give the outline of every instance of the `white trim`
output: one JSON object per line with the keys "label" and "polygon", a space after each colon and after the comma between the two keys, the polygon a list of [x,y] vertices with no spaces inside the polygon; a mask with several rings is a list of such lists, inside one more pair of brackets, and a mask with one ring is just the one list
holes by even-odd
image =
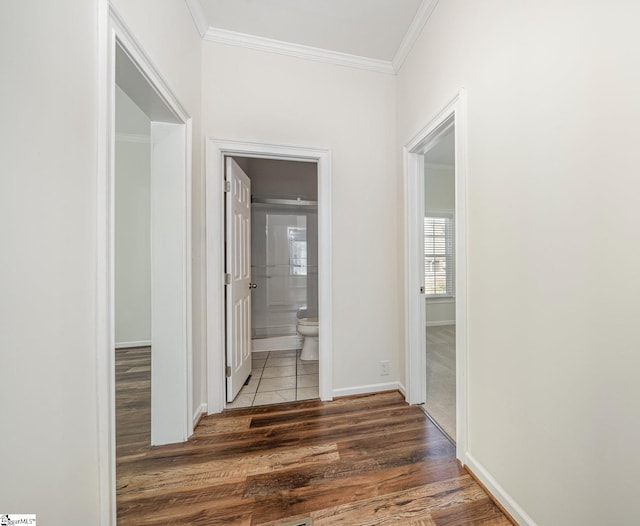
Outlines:
{"label": "white trim", "polygon": [[151,346],[151,340],[140,340],[142,341],[138,341],[120,342],[115,344],[115,349],[131,348],[140,347],[146,347]]}
{"label": "white trim", "polygon": [[404,287],[406,308],[405,325],[405,347],[406,351],[405,380],[407,388],[407,401],[412,404],[423,404],[427,395],[421,371],[427,370],[423,351],[425,342],[422,327],[425,318],[426,304],[422,294],[417,294],[421,287],[423,266],[421,262],[422,251],[417,248],[421,246],[422,231],[419,227],[420,216],[423,216],[420,200],[423,200],[423,163],[420,162],[419,155],[410,154],[410,147],[404,147],[404,244],[405,260]]}
{"label": "white trim", "polygon": [[385,391],[398,390],[403,393],[404,388],[400,382],[389,382],[385,383],[373,384],[342,388],[334,389],[333,392],[334,397],[339,397],[373,393],[381,392]]}
{"label": "white trim", "polygon": [[186,124],[192,119],[189,114],[174,94],[167,81],[154,64],[146,52],[129,29],[121,16],[111,4],[109,10],[110,19],[118,41],[121,43],[121,47],[138,68],[147,81],[152,85],[168,107],[175,115],[180,122]]}
{"label": "white trim", "polygon": [[203,40],[279,54],[372,71],[385,74],[394,75],[399,71],[437,5],[439,0],[423,0],[414,17],[391,61],[371,58],[289,42],[209,26],[201,6],[197,0],[185,0],[197,29]]}
{"label": "white trim", "polygon": [[414,45],[434,10],[439,0],[423,0],[417,12],[392,60],[393,69],[397,73],[401,68]]}
{"label": "white trim", "polygon": [[398,389],[400,392],[405,398],[406,401],[406,389],[404,385],[400,382],[398,382]]}
{"label": "white trim", "polygon": [[537,526],[536,522],[527,514],[524,510],[504,489],[494,478],[485,467],[476,460],[471,454],[466,453],[466,465],[471,472],[476,476],[489,492],[504,508],[516,522],[519,526]]}
{"label": "white trim", "polygon": [[114,128],[113,113],[115,90],[110,84],[115,76],[113,54],[116,39],[110,28],[109,7],[109,0],[98,0],[97,13],[97,50],[98,54],[97,89],[97,140],[96,221],[96,326],[96,413],[97,425],[99,524],[103,526],[116,525],[115,432],[115,357],[112,351],[114,341],[113,318],[109,300],[111,289],[109,259],[111,251],[109,246],[110,218],[109,188],[112,159],[114,146],[111,132]]}
{"label": "white trim", "polygon": [[196,426],[203,415],[207,414],[207,404],[205,403],[201,403],[196,409],[193,415],[192,422],[192,427],[195,429]]}
{"label": "white trim", "polygon": [[466,94],[462,88],[423,129],[404,147],[405,269],[405,346],[407,353],[405,376],[409,403],[420,404],[426,401],[425,317],[426,303],[420,289],[423,282],[421,217],[424,217],[424,168],[423,155],[433,143],[436,138],[453,125],[455,130],[455,170],[456,280],[456,456],[463,464],[468,446],[467,412],[468,408],[467,389],[467,280],[466,254],[467,240],[467,148],[466,137],[467,129]]}
{"label": "white trim", "polygon": [[[186,361],[187,413],[193,406],[193,283],[192,261],[193,257],[192,238],[192,224],[193,220],[192,197],[193,159],[193,118],[188,118],[185,124],[185,132],[186,136],[185,147],[186,158],[185,177],[185,235],[183,280],[186,294],[185,301],[185,309],[183,315],[183,325],[186,331]],[[185,440],[193,434],[194,428],[191,421],[187,427],[187,433]]]}
{"label": "white trim", "polygon": [[151,139],[149,135],[142,134],[120,133],[119,132],[115,134],[115,139],[117,142],[136,143],[149,144],[151,143]]}
{"label": "white trim", "polygon": [[427,321],[426,324],[427,327],[444,326],[452,325],[456,325],[456,324],[455,320],[445,320],[443,321]]}
{"label": "white trim", "polygon": [[204,38],[208,28],[208,23],[205,15],[200,4],[199,0],[185,0],[187,6],[191,14],[193,21],[198,32],[201,38]]}
{"label": "white trim", "polygon": [[298,44],[243,33],[210,27],[203,39],[207,41],[231,45],[305,59],[362,69],[384,74],[394,75],[395,71],[391,62],[383,60],[370,58]]}
{"label": "white trim", "polygon": [[206,138],[206,237],[207,267],[206,277],[207,325],[207,370],[208,406],[210,414],[219,413],[224,409],[226,396],[224,379],[225,361],[224,288],[223,284],[224,264],[223,244],[224,240],[224,221],[223,190],[224,156],[229,155],[244,157],[289,160],[317,163],[318,182],[319,304],[319,317],[321,321],[319,328],[319,393],[321,400],[332,400],[333,345],[332,328],[332,271],[331,154],[330,150],[237,141],[225,141]]}

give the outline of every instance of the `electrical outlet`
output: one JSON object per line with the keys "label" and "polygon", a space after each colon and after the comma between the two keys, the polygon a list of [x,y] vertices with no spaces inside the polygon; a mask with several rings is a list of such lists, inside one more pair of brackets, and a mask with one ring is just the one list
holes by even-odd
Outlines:
{"label": "electrical outlet", "polygon": [[390,365],[388,360],[383,360],[381,361],[380,362],[380,375],[383,376],[387,376],[390,374],[389,371]]}

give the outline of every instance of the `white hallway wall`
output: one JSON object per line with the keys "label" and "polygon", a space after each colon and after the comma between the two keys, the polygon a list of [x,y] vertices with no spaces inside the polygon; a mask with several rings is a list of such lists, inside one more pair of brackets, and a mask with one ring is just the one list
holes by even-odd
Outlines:
{"label": "white hallway wall", "polygon": [[[333,388],[338,389],[398,380],[398,357],[400,346],[399,319],[397,314],[398,256],[390,247],[394,245],[397,228],[395,170],[395,77],[387,75],[208,42],[203,43],[203,135],[215,138],[287,144],[330,149],[332,153],[333,261]],[[391,360],[391,376],[380,377],[379,360]]]}
{"label": "white hallway wall", "polygon": [[[99,487],[96,382],[96,300],[97,238],[96,209],[98,161],[97,150],[98,83],[98,9],[107,6],[106,0],[63,0],[53,3],[30,0],[7,0],[0,6],[0,62],[3,74],[0,90],[3,117],[1,129],[0,217],[4,226],[0,289],[0,366],[3,394],[0,404],[3,431],[0,446],[0,511],[36,513],[39,520],[54,526],[70,524],[99,524],[99,494],[109,490]],[[201,356],[204,333],[202,306],[201,238],[204,213],[201,172],[200,109],[200,41],[185,3],[177,0],[149,1],[117,0],[116,6],[194,119],[194,313],[194,402],[204,399]]]}
{"label": "white hallway wall", "polygon": [[98,450],[96,404],[96,277],[97,85],[97,2],[62,0],[52,3],[35,0],[4,0],[0,5],[0,104],[3,118],[0,127],[0,219],[2,226],[0,289],[0,427],[0,513],[36,513],[39,523],[57,526],[69,524],[98,524]]}
{"label": "white hallway wall", "polygon": [[176,0],[111,0],[116,9],[182,104],[193,119],[192,234],[192,264],[193,294],[192,298],[193,338],[193,412],[206,398],[205,323],[204,228],[204,186],[202,170],[201,105],[201,39],[195,28],[191,15],[184,1]]}
{"label": "white hallway wall", "polygon": [[398,76],[398,148],[402,147],[463,85],[468,91],[469,141],[468,226],[469,252],[469,452],[539,525],[632,525],[640,521],[640,458],[634,448],[640,441],[638,415],[640,357],[637,332],[640,255],[640,219],[637,139],[640,135],[640,74],[636,65],[640,50],[637,28],[640,6],[637,2],[554,1],[522,2],[442,0]]}
{"label": "white hallway wall", "polygon": [[[398,146],[402,146],[462,84],[469,89],[470,121],[470,451],[539,524],[633,524],[640,515],[637,505],[639,460],[632,447],[640,438],[636,418],[638,396],[634,299],[640,291],[634,274],[639,265],[638,221],[635,137],[639,137],[638,74],[630,65],[639,52],[634,25],[640,14],[632,3],[544,2],[523,6],[496,0],[480,4],[451,0],[440,5],[398,78]],[[0,365],[4,395],[0,400],[2,423],[0,506],[38,514],[47,524],[98,524],[98,476],[95,407],[95,259],[97,2],[10,0],[2,3],[0,61],[4,69],[0,95],[3,106],[0,213],[5,226],[0,304]],[[350,384],[346,371],[357,376],[354,383],[375,379],[377,370],[361,369],[361,357],[348,347],[364,348],[374,365],[389,348],[399,348],[396,291],[399,287],[397,254],[387,248],[400,238],[401,216],[367,213],[361,218],[345,212],[367,199],[368,209],[396,211],[402,195],[381,173],[395,174],[394,125],[392,79],[372,81],[375,74],[313,63],[292,67],[293,58],[246,59],[258,69],[235,72],[229,55],[258,52],[218,49],[223,71],[240,81],[262,71],[270,93],[215,77],[212,66],[205,63],[206,86],[219,95],[241,88],[258,98],[245,112],[237,98],[232,108],[206,108],[207,135],[331,147],[334,153],[334,238],[337,318],[335,337],[336,388]],[[194,137],[199,137],[199,41],[183,3],[119,0],[117,6],[194,117]],[[202,291],[202,181],[199,177],[200,142],[194,141],[194,263],[194,289]],[[601,285],[603,253],[621,254],[604,290]],[[270,72],[293,73],[298,86],[277,85]],[[367,242],[361,254],[352,249],[353,232],[363,232]],[[346,147],[359,127],[365,130],[356,155]],[[47,442],[33,428],[33,409],[38,409],[38,429],[47,429]],[[203,319],[201,300],[194,296],[194,322]],[[340,80],[333,89],[322,83],[327,71]],[[203,382],[195,377],[194,400],[202,399]],[[508,267],[492,268],[496,256],[509,263]],[[370,178],[372,194],[364,194],[360,187]],[[356,311],[356,331],[345,319]],[[195,352],[194,371],[205,370]],[[540,254],[557,255],[541,265]],[[307,97],[321,105],[315,109],[304,102]],[[34,142],[33,121],[38,123],[38,141]],[[195,326],[194,349],[202,331]],[[362,277],[363,262],[373,265]],[[152,9],[155,25],[147,24]],[[277,108],[259,107],[267,101]]]}

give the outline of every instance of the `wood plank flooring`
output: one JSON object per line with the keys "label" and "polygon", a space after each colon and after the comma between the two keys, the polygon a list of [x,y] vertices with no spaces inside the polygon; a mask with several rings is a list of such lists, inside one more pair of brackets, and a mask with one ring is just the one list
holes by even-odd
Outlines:
{"label": "wood plank flooring", "polygon": [[307,401],[234,410],[204,418],[187,443],[150,448],[142,435],[148,433],[149,399],[144,387],[148,380],[141,364],[143,352],[137,350],[131,354],[131,367],[124,366],[127,356],[119,350],[117,377],[117,493],[118,525],[244,525],[278,526],[310,517],[314,526],[333,525],[507,525],[511,524],[467,472],[458,465],[453,446],[425,416],[419,408],[406,404],[400,392],[390,392],[337,399],[333,402]]}
{"label": "wood plank flooring", "polygon": [[427,326],[426,331],[426,358],[427,362],[426,375],[427,396],[425,408],[430,415],[447,434],[455,440],[456,434],[456,338],[456,325],[448,325],[444,326]]}
{"label": "wood plank flooring", "polygon": [[151,426],[151,403],[150,399],[151,389],[151,347],[141,347],[137,348],[119,349],[115,351],[116,443],[116,452],[117,458],[124,457],[132,453],[149,450]]}

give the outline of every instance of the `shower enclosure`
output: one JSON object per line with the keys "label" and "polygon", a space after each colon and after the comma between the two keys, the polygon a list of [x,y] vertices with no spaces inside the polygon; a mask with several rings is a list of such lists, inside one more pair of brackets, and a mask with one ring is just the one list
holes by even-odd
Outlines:
{"label": "shower enclosure", "polygon": [[287,341],[291,349],[299,346],[299,340],[295,333],[298,317],[318,317],[318,241],[317,202],[304,200],[254,198],[252,202],[252,239],[251,260],[252,280],[257,286],[252,293],[252,335],[254,347],[268,345],[268,340],[279,339],[279,348],[287,347]]}

